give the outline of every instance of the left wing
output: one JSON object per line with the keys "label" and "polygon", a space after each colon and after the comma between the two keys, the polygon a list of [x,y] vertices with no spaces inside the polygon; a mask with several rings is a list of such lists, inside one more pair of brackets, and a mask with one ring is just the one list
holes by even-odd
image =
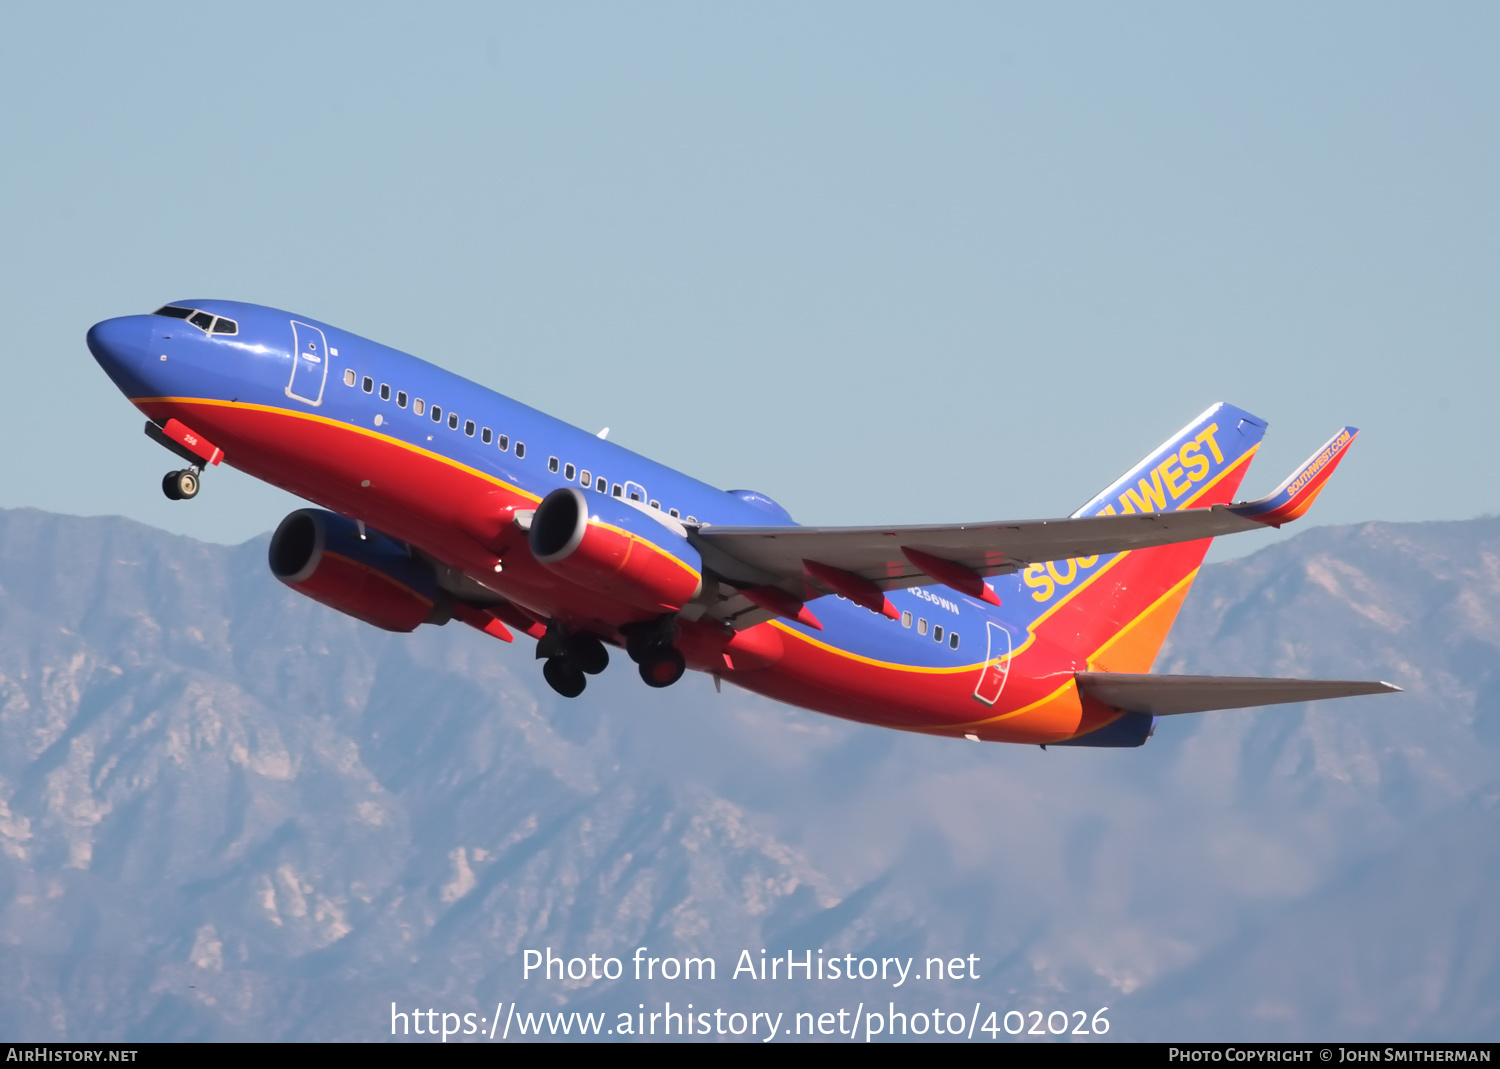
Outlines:
{"label": "left wing", "polygon": [[716,604],[702,606],[703,611],[743,628],[778,614],[810,623],[803,602],[833,591],[876,611],[892,613],[883,590],[939,583],[998,605],[983,577],[1011,573],[1032,564],[1192,541],[1289,522],[1307,510],[1358,432],[1354,427],[1345,427],[1302,465],[1274,493],[1256,501],[1164,512],[956,525],[871,527],[737,526],[703,525],[689,531],[689,539],[702,555],[704,566],[727,584],[728,591],[704,591]]}

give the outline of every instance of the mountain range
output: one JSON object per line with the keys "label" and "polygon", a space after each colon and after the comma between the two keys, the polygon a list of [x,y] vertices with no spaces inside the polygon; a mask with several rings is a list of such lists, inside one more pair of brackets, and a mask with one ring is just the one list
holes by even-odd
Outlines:
{"label": "mountain range", "polygon": [[[0,512],[0,1036],[17,1040],[378,1040],[391,1037],[391,1007],[494,1016],[496,1003],[519,1012],[646,1013],[662,1004],[793,1014],[889,1004],[906,1011],[1107,1013],[1112,1040],[1494,1040],[1500,1020],[1500,519],[1313,529],[1247,557],[1204,567],[1156,671],[1386,679],[1402,694],[1164,719],[1141,750],[1039,749],[920,737],[820,717],[693,676],[665,692],[646,689],[623,656],[577,700],[560,699],[544,685],[528,639],[507,646],[458,624],[387,635],[298,596],[269,576],[264,537],[234,548],[197,542],[118,518],[81,518],[23,509]],[[977,980],[761,980],[731,976],[743,953],[946,960],[973,955]],[[527,950],[621,959],[621,979],[524,977]],[[712,957],[714,979],[632,979],[637,947],[658,958]]]}

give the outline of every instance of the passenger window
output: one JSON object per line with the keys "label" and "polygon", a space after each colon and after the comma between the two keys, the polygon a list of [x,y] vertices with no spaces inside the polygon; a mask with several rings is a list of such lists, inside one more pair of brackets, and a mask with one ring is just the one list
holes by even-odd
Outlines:
{"label": "passenger window", "polygon": [[957,650],[959,646],[959,634],[956,632],[950,632],[949,637],[949,645],[951,649]]}
{"label": "passenger window", "polygon": [[912,625],[913,619],[913,614],[909,611],[903,611],[901,617],[901,625],[905,628],[909,629]]}
{"label": "passenger window", "polygon": [[661,507],[660,502],[656,500],[652,500],[648,503],[652,509],[660,511]]}
{"label": "passenger window", "polygon": [[471,420],[465,422],[465,434],[470,437],[474,436],[476,428],[475,422]]}
{"label": "passenger window", "polygon": [[926,635],[928,632],[928,621],[924,618],[919,618],[917,624],[917,631],[919,635]]}
{"label": "passenger window", "polygon": [[188,319],[192,324],[206,331],[210,330],[214,320],[213,316],[205,312],[196,312]]}
{"label": "passenger window", "polygon": [[612,496],[619,498],[623,496],[623,487],[619,484],[613,484]]}
{"label": "passenger window", "polygon": [[674,518],[680,518],[679,510],[675,508],[671,508],[668,510],[670,516]]}
{"label": "passenger window", "polygon": [[567,481],[571,481],[575,478],[576,470],[575,466],[570,463],[564,465],[564,476]]}
{"label": "passenger window", "polygon": [[507,435],[501,434],[498,438],[497,444],[500,451],[508,451],[509,447],[509,440]]}
{"label": "passenger window", "polygon": [[603,477],[598,477],[595,482],[595,490],[599,493],[608,493],[608,485],[607,480]]}
{"label": "passenger window", "polygon": [[346,386],[353,387],[356,382],[356,374],[353,369],[347,369],[344,373],[343,379]]}
{"label": "passenger window", "polygon": [[391,390],[388,384],[381,384],[380,391],[380,398],[384,401],[389,401],[391,396]]}
{"label": "passenger window", "polygon": [[695,516],[689,515],[686,518],[686,522],[690,524],[694,524],[698,522]]}
{"label": "passenger window", "polygon": [[628,494],[630,500],[638,502],[641,501],[641,495],[634,491],[633,491]]}
{"label": "passenger window", "polygon": [[579,481],[581,486],[588,488],[592,482],[591,473],[586,469],[579,472]]}
{"label": "passenger window", "polygon": [[362,381],[362,391],[368,394],[373,392],[374,382],[371,377],[365,376]]}
{"label": "passenger window", "polygon": [[941,625],[934,625],[932,633],[934,640],[938,642],[942,641],[944,630]]}
{"label": "passenger window", "polygon": [[448,425],[450,429],[458,430],[459,422],[459,417],[454,413],[450,413],[448,419]]}
{"label": "passenger window", "polygon": [[221,335],[237,335],[237,323],[230,319],[223,317],[218,317],[212,330],[212,334]]}
{"label": "passenger window", "polygon": [[430,417],[435,422],[441,422],[442,414],[442,408],[435,404],[430,407]]}
{"label": "passenger window", "polygon": [[481,439],[483,444],[491,444],[492,440],[492,432],[490,428],[484,427],[481,433]]}
{"label": "passenger window", "polygon": [[424,401],[421,399],[416,399],[413,403],[413,410],[415,414],[419,416],[424,413]]}
{"label": "passenger window", "polygon": [[518,441],[515,445],[515,455],[518,460],[524,458],[525,452],[525,447],[524,443]]}
{"label": "passenger window", "polygon": [[548,458],[548,471],[552,473],[557,473],[559,469],[559,459],[553,455]]}

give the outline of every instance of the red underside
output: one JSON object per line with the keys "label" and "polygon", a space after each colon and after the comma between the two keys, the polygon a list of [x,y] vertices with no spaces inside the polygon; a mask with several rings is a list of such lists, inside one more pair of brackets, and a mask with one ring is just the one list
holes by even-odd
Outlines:
{"label": "red underside", "polygon": [[[535,508],[537,497],[496,483],[452,462],[354,427],[287,411],[216,403],[158,400],[137,403],[154,420],[176,417],[221,449],[227,462],[249,474],[406,541],[478,580],[516,604],[501,616],[536,637],[543,629],[534,621],[553,618],[621,642],[619,626],[655,615],[567,580],[532,559],[524,533],[512,523],[512,510]],[[1103,726],[1121,714],[1077,693],[1071,674],[1086,667],[1087,656],[1166,589],[1198,567],[1208,546],[1201,542],[1125,554],[1100,584],[1064,604],[1037,627],[1033,639],[1014,656],[1001,698],[992,706],[974,698],[984,663],[954,673],[874,663],[812,641],[779,623],[762,624],[736,637],[715,624],[683,623],[679,645],[691,668],[715,672],[754,692],[824,713],[883,726],[949,735],[973,734],[996,741],[1045,742],[1067,738]],[[1221,479],[1197,505],[1226,502],[1238,487],[1239,477]]]}

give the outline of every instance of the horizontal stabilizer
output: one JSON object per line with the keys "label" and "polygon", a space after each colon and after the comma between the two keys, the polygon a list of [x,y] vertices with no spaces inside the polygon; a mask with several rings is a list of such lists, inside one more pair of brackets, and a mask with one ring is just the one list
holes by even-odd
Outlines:
{"label": "horizontal stabilizer", "polygon": [[1109,706],[1122,710],[1161,716],[1224,709],[1247,708],[1371,694],[1400,692],[1400,688],[1386,682],[1306,679],[1081,672],[1075,675],[1079,689]]}

